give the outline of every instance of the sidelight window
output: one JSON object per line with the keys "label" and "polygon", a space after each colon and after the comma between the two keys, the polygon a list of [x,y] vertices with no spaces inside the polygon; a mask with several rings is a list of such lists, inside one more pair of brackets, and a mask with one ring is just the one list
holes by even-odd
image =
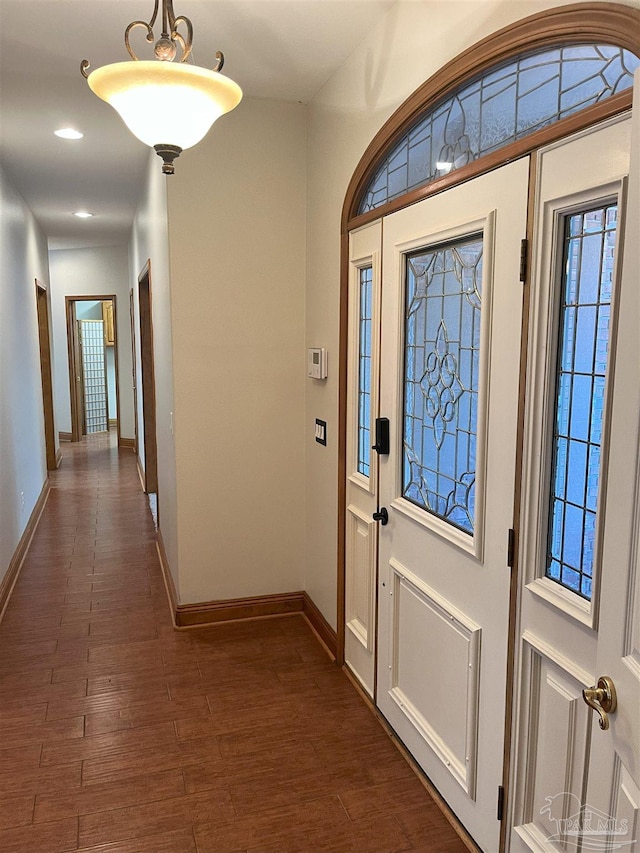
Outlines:
{"label": "sidelight window", "polygon": [[373,273],[372,266],[359,269],[359,335],[358,358],[358,422],[357,433],[358,437],[357,470],[366,477],[370,477],[371,439],[371,404],[372,352],[372,325]]}
{"label": "sidelight window", "polygon": [[553,450],[551,477],[547,561],[546,576],[587,599],[591,600],[595,555],[606,375],[607,369],[618,205],[611,204],[568,216],[565,220],[563,277],[559,321],[559,342],[556,373],[556,394],[552,444]]}

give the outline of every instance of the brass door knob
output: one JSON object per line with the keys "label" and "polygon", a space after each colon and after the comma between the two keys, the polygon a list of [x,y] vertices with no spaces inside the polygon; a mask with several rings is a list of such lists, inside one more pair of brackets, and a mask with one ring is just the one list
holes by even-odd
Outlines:
{"label": "brass door knob", "polygon": [[609,714],[615,712],[617,705],[617,696],[615,687],[611,678],[607,676],[603,676],[598,679],[597,685],[593,687],[583,689],[583,698],[587,705],[599,714],[599,725],[602,730],[608,730],[609,726]]}

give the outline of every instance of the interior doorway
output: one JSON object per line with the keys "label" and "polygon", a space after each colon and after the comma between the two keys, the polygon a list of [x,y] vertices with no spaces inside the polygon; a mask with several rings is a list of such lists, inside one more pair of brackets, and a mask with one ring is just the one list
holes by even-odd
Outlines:
{"label": "interior doorway", "polygon": [[47,286],[35,279],[40,359],[42,383],[44,423],[44,430],[47,470],[55,470],[58,466],[55,442],[55,424],[53,398],[52,365],[50,335],[49,307]]}
{"label": "interior doorway", "polygon": [[[158,488],[157,465],[156,414],[152,309],[151,292],[151,277],[150,260],[148,260],[138,278],[140,348],[142,422],[142,459],[138,456],[145,493],[151,494],[157,493]],[[139,446],[140,436],[137,440]]]}
{"label": "interior doorway", "polygon": [[120,441],[120,431],[116,305],[116,295],[66,297],[65,311],[67,323],[68,357],[69,361],[71,424],[71,441],[78,441],[85,435],[95,432],[105,432],[112,428],[117,431],[118,445]]}
{"label": "interior doorway", "polygon": [[131,344],[132,372],[132,384],[134,400],[134,404],[133,408],[134,414],[134,443],[133,448],[137,459],[139,454],[138,428],[137,390],[136,345],[135,347],[136,335],[135,312],[135,301],[133,288],[131,288],[129,294],[129,308],[130,322]]}

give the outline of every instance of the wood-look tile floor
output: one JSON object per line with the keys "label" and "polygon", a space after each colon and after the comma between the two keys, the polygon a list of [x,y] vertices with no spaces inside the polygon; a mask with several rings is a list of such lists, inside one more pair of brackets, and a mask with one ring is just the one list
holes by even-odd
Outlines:
{"label": "wood-look tile floor", "polygon": [[112,435],[63,446],[63,466],[52,475],[52,491],[0,627],[0,852],[5,853],[57,853],[92,850],[96,853],[232,853],[236,851],[288,851],[464,853],[465,848],[344,674],[331,662],[302,617],[294,616],[180,632],[173,629],[154,542],[154,524],[138,480],[133,453],[116,449]]}

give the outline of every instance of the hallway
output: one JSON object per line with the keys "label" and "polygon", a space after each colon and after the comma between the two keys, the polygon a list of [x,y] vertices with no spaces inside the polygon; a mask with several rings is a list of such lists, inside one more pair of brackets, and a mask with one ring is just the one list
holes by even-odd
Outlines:
{"label": "hallway", "polygon": [[63,445],[63,464],[51,477],[51,493],[0,626],[0,852],[5,853],[58,853],[90,850],[102,853],[232,853],[236,851],[292,851],[462,853],[467,850],[345,676],[333,665],[301,615],[180,632],[173,628],[155,545],[153,520],[140,486],[133,453],[117,450],[112,436]]}

